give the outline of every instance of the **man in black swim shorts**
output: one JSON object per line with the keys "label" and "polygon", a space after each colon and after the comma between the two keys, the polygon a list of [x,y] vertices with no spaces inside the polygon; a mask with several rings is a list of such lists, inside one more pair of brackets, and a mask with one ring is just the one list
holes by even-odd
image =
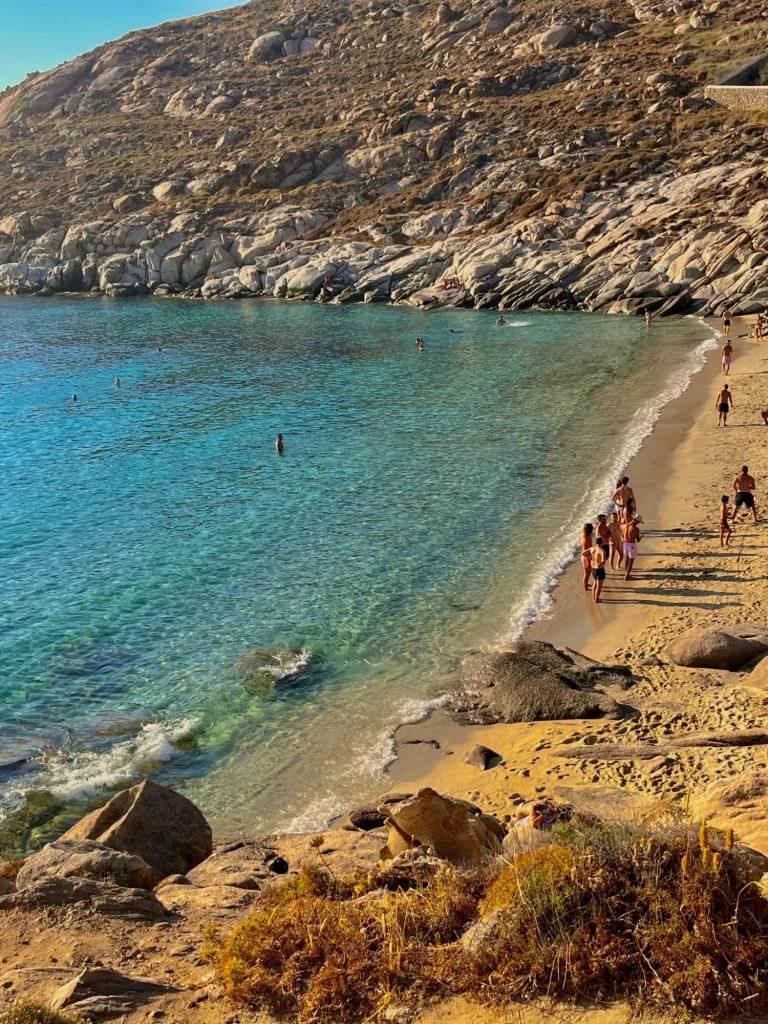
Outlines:
{"label": "man in black swim shorts", "polygon": [[745,465],[741,467],[741,471],[735,478],[733,482],[733,489],[735,492],[735,510],[739,510],[743,505],[746,510],[751,510],[753,515],[754,521],[757,522],[757,512],[753,492],[756,487],[756,480],[748,473],[748,466]]}

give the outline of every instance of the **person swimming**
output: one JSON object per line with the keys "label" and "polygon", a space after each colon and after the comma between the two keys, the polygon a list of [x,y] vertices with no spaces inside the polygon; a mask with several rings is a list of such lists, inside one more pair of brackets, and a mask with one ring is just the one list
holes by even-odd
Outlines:
{"label": "person swimming", "polygon": [[116,377],[114,383],[115,387],[120,388],[121,386],[121,381],[120,376]]}
{"label": "person swimming", "polygon": [[277,452],[282,454],[284,451],[284,444],[283,437],[282,433],[278,433],[275,445]]}
{"label": "person swimming", "polygon": [[425,350],[425,346],[423,337],[418,337],[416,340],[416,345],[419,351],[422,352]]}
{"label": "person swimming", "polygon": [[498,326],[502,326],[506,324],[505,318],[501,314],[496,320],[496,325]]}

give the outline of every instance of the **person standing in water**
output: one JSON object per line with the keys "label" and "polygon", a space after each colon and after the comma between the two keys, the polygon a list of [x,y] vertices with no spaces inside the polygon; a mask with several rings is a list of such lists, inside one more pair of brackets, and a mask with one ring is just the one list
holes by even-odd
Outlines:
{"label": "person standing in water", "polygon": [[591,549],[594,543],[593,524],[587,522],[583,528],[580,544],[581,548],[581,559],[584,572],[583,581],[584,591],[590,591],[590,575],[592,566],[591,559]]}
{"label": "person standing in water", "polygon": [[423,352],[425,348],[424,340],[423,337],[418,337],[416,340],[416,345],[419,351]]}
{"label": "person standing in water", "polygon": [[506,323],[505,319],[502,314],[497,318],[496,323],[497,326],[502,326]]}
{"label": "person standing in water", "polygon": [[645,319],[645,323],[648,328],[650,326],[653,318],[650,310],[646,310],[644,315]]}
{"label": "person standing in water", "polygon": [[115,378],[115,380],[114,384],[116,388],[120,388],[121,386],[121,380],[119,376]]}
{"label": "person standing in water", "polygon": [[275,447],[278,453],[282,454],[284,451],[284,444],[283,437],[282,433],[278,433],[275,445]]}
{"label": "person standing in water", "polygon": [[727,384],[724,384],[716,399],[716,408],[718,412],[718,426],[722,425],[727,427],[727,417],[730,410],[734,408],[732,395]]}
{"label": "person standing in water", "polygon": [[729,340],[727,338],[721,350],[722,364],[722,373],[729,376],[731,362],[732,364],[733,348]]}

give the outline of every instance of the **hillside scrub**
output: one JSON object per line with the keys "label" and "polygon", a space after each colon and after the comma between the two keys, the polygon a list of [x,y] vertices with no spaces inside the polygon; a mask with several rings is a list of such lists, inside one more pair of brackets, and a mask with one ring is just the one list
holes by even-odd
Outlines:
{"label": "hillside scrub", "polygon": [[207,952],[229,996],[236,1002],[292,1020],[330,1024],[343,1020],[375,1020],[387,1006],[458,994],[500,1003],[546,995],[567,999],[626,999],[645,1008],[654,1005],[722,1018],[749,1008],[750,1014],[768,1009],[768,904],[758,884],[745,883],[731,836],[691,823],[684,824],[557,826],[529,851],[497,859],[483,871],[468,873],[443,865],[426,884],[391,891],[377,875],[338,880],[320,871],[301,875],[298,880],[265,893],[257,912],[225,939],[209,931]]}

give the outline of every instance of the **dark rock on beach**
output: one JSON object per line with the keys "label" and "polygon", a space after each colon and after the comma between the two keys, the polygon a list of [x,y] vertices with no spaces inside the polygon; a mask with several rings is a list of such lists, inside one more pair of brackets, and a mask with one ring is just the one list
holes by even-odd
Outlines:
{"label": "dark rock on beach", "polygon": [[468,753],[464,759],[464,763],[477,767],[484,771],[499,763],[501,756],[491,749],[481,744],[477,744]]}
{"label": "dark rock on beach", "polygon": [[674,664],[686,667],[716,669],[730,671],[737,671],[755,659],[765,654],[768,650],[768,637],[764,631],[758,627],[753,628],[743,625],[718,629],[690,629],[667,646],[665,654]]}
{"label": "dark rock on beach", "polygon": [[556,648],[548,643],[527,641],[510,645],[489,653],[472,653],[462,663],[461,689],[452,697],[453,708],[464,720],[474,724],[507,723],[603,717],[622,718],[621,707],[613,697],[593,688],[597,684],[625,687],[626,672]]}

